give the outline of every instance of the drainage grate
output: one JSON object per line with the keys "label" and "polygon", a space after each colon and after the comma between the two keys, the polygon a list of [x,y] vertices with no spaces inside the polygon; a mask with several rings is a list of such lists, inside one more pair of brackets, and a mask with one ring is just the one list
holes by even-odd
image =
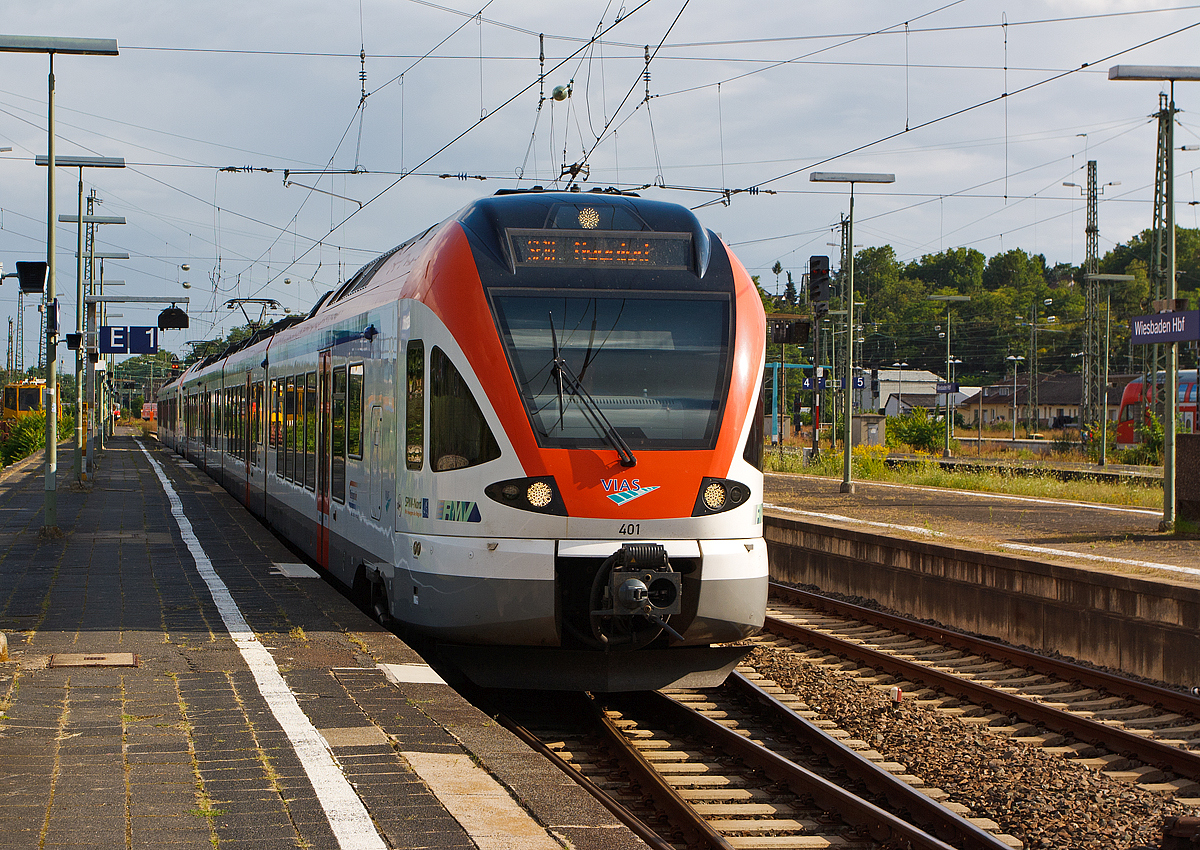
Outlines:
{"label": "drainage grate", "polygon": [[69,667],[138,667],[138,657],[135,653],[119,652],[112,653],[62,653],[51,655],[48,667],[54,668]]}

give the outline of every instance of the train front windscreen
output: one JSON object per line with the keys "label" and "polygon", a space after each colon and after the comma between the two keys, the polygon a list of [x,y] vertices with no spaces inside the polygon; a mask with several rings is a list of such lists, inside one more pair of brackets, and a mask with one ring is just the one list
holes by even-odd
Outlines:
{"label": "train front windscreen", "polygon": [[509,361],[540,445],[563,448],[599,447],[610,441],[609,426],[633,449],[710,448],[714,444],[727,386],[730,354],[731,300],[728,294],[617,292],[559,294],[542,291],[508,290],[493,293],[493,304]]}

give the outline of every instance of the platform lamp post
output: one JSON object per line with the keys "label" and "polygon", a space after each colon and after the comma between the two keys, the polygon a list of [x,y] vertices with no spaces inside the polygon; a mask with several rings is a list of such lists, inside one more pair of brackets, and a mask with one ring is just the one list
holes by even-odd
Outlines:
{"label": "platform lamp post", "polygon": [[[106,168],[125,168],[125,158],[116,157],[70,156],[55,159],[56,166],[79,168],[78,193],[78,213],[76,217],[60,216],[59,222],[77,222],[77,253],[76,322],[75,331],[77,339],[75,376],[76,382],[75,420],[75,435],[73,459],[73,473],[77,481],[82,482],[86,475],[83,454],[83,401],[84,397],[83,386],[84,359],[85,353],[82,343],[84,327],[84,273],[83,236],[84,224],[107,223],[126,223],[123,217],[84,216],[83,168],[87,167]],[[48,166],[48,157],[36,156],[35,163],[40,166]]]}
{"label": "platform lamp post", "polygon": [[[854,252],[851,246],[847,252],[847,275],[845,295],[847,339],[844,357],[844,381],[849,385],[844,388],[844,449],[843,480],[839,492],[854,494],[854,485],[852,479],[851,456],[853,399],[853,370],[854,288]],[[854,187],[856,183],[893,183],[896,175],[889,173],[811,172],[810,182],[850,183],[849,214],[847,224],[846,245],[854,246]]]}
{"label": "platform lamp post", "polygon": [[1086,281],[1101,281],[1108,282],[1110,286],[1106,291],[1106,324],[1104,340],[1104,353],[1101,383],[1102,387],[1101,408],[1101,432],[1100,436],[1101,444],[1098,466],[1106,466],[1108,406],[1108,394],[1110,330],[1111,286],[1111,282],[1127,282],[1135,280],[1134,275],[1086,273],[1084,276]]}
{"label": "platform lamp post", "polygon": [[[46,53],[49,57],[48,93],[47,204],[47,276],[46,301],[47,309],[53,309],[56,300],[55,279],[55,234],[56,226],[55,191],[54,54],[118,56],[118,47],[115,39],[6,35],[0,35],[0,52]],[[46,321],[46,435],[45,458],[46,473],[43,532],[57,534],[56,476],[57,472],[57,417],[51,412],[56,411],[57,329],[54,321]]]}
{"label": "platform lamp post", "polygon": [[[946,340],[946,379],[947,385],[952,381],[951,370],[951,303],[970,301],[970,296],[958,295],[929,295],[926,300],[945,302],[947,319]],[[943,457],[950,458],[950,452],[949,448],[951,432],[950,393],[946,392],[946,415],[944,448]]]}
{"label": "platform lamp post", "polygon": [[1017,374],[1019,363],[1025,360],[1024,356],[1016,355],[1010,355],[1004,359],[1008,362],[1012,362],[1013,368],[1012,417],[1012,440],[1015,444],[1016,434],[1016,425],[1017,407],[1016,403],[1017,393]]}
{"label": "platform lamp post", "polygon": [[[1109,80],[1169,82],[1170,92],[1165,135],[1165,227],[1167,238],[1166,300],[1173,302],[1177,297],[1175,213],[1174,208],[1174,116],[1176,112],[1174,97],[1175,81],[1189,81],[1200,82],[1200,66],[1162,66],[1116,65],[1109,69]],[[1167,358],[1164,420],[1164,471],[1163,486],[1164,496],[1162,528],[1167,529],[1174,528],[1176,505],[1175,481],[1176,475],[1176,421],[1178,378],[1178,343],[1172,340],[1167,345]]]}
{"label": "platform lamp post", "polygon": [[897,416],[903,415],[903,369],[910,365],[906,362],[894,362],[891,367],[899,369],[898,390],[898,395]]}
{"label": "platform lamp post", "polygon": [[[99,361],[98,340],[98,328],[105,318],[103,314],[97,315],[97,308],[104,309],[104,303],[95,303],[85,296],[87,314],[83,344],[87,346],[86,389],[89,405],[87,451],[86,465],[88,469],[95,469],[95,449],[104,447],[105,432],[103,418],[99,415],[104,408],[98,401],[98,396],[104,395],[97,388],[95,363]],[[103,294],[106,286],[126,285],[124,281],[106,280],[104,276],[104,260],[126,260],[130,258],[127,252],[93,252],[89,252],[89,262],[100,260],[98,278],[93,278],[91,295]]]}

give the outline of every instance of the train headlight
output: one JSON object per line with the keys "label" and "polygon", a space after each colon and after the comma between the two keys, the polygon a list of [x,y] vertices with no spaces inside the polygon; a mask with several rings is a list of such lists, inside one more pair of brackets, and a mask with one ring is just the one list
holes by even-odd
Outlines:
{"label": "train headlight", "polygon": [[544,508],[549,505],[553,497],[553,492],[550,486],[543,481],[535,481],[526,489],[526,497],[530,505],[539,509]]}
{"label": "train headlight", "polygon": [[551,515],[567,516],[566,508],[552,476],[540,476],[531,478],[513,479],[494,483],[485,487],[485,494],[494,501],[513,508]]}
{"label": "train headlight", "polygon": [[719,482],[714,482],[707,485],[703,490],[703,498],[705,506],[711,511],[719,511],[725,506],[726,502],[727,492],[725,486]]}
{"label": "train headlight", "polygon": [[692,516],[703,516],[727,511],[738,507],[746,503],[750,496],[750,488],[743,484],[729,479],[707,477],[702,480],[693,511]]}

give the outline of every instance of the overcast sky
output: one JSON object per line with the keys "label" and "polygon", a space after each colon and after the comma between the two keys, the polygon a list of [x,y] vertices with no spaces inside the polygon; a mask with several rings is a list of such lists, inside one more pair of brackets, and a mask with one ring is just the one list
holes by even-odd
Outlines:
{"label": "overcast sky", "polygon": [[[1084,258],[1085,199],[1062,182],[1086,183],[1086,160],[1096,159],[1104,191],[1099,210],[1100,253],[1151,225],[1159,83],[1108,81],[1113,64],[1183,65],[1200,62],[1200,4],[1121,0],[854,2],[687,0],[477,0],[476,5],[410,0],[167,3],[160,0],[9,0],[1,28],[8,34],[116,38],[119,57],[60,56],[55,60],[57,155],[124,156],[128,169],[84,171],[85,188],[103,200],[97,214],[126,216],[126,226],[100,226],[98,251],[127,251],[132,259],[107,263],[105,277],[128,281],[123,293],[190,296],[191,329],[164,333],[163,346],[184,353],[184,341],[219,336],[246,319],[223,305],[233,297],[274,298],[293,310],[303,310],[368,260],[486,194],[512,186],[554,185],[567,165],[587,164],[585,187],[618,186],[694,208],[772,291],[776,260],[798,278],[811,254],[838,254],[836,224],[849,207],[847,187],[809,183],[812,170],[895,173],[895,184],[856,190],[856,244],[893,246],[903,261],[960,245],[991,255],[1016,247],[1076,265]],[[0,145],[13,148],[0,156],[0,262],[45,258],[46,172],[32,161],[46,152],[47,56],[32,54],[0,54]],[[74,325],[75,227],[58,227],[58,286],[68,323]],[[1200,144],[1200,84],[1179,83],[1176,145]],[[1177,222],[1197,227],[1195,173],[1200,152],[1177,156]],[[76,210],[78,170],[58,169],[59,214]],[[112,324],[153,324],[159,308],[125,308]],[[25,363],[36,362],[36,313],[29,311]],[[0,287],[0,313],[15,314],[15,285]],[[366,98],[361,109],[360,50],[365,50]],[[539,33],[544,34],[544,83],[540,80]],[[550,99],[556,86],[570,87],[570,98]]]}

